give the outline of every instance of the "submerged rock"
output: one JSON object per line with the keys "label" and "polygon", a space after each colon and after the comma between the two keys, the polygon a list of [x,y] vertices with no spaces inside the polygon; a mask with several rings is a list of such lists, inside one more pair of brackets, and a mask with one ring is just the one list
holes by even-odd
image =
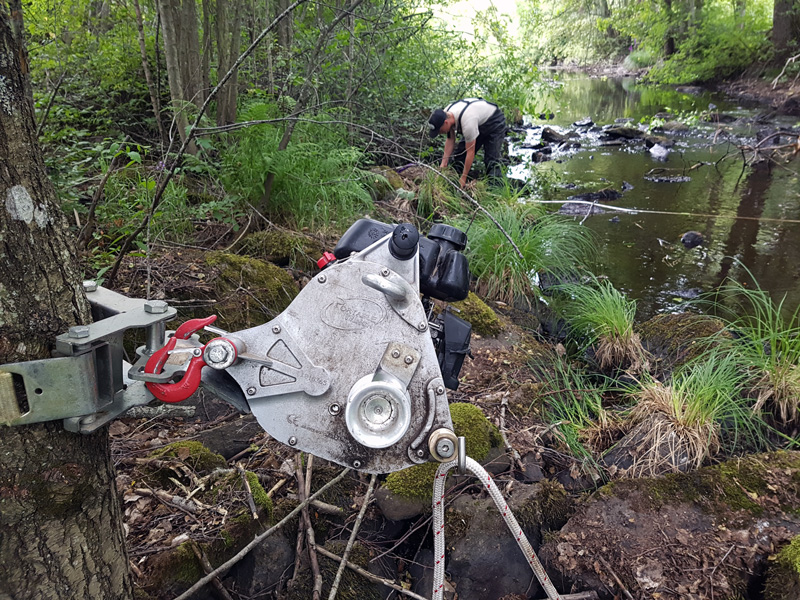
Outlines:
{"label": "submerged rock", "polygon": [[656,183],[680,183],[687,182],[691,181],[691,177],[687,176],[645,176],[644,179]]}
{"label": "submerged rock", "polygon": [[605,214],[607,211],[602,208],[588,204],[573,202],[567,202],[562,205],[558,211],[558,213],[564,215],[577,216],[594,215]]}
{"label": "submerged rock", "polygon": [[685,248],[690,249],[704,244],[704,238],[702,234],[696,231],[688,231],[681,236],[681,242]]}
{"label": "submerged rock", "polygon": [[593,202],[596,201],[613,201],[622,197],[622,193],[612,188],[605,188],[595,192],[586,192],[569,196],[567,200],[581,200]]}
{"label": "submerged rock", "polygon": [[655,375],[661,377],[667,375],[675,368],[700,355],[707,346],[703,342],[723,331],[724,323],[710,316],[688,313],[678,314],[659,314],[637,327],[643,346],[652,356],[652,365],[655,370]]}
{"label": "submerged rock", "polygon": [[655,144],[649,148],[649,152],[652,157],[658,160],[666,161],[671,150],[659,144]]}
{"label": "submerged rock", "polygon": [[662,477],[614,482],[600,489],[555,536],[542,546],[540,555],[557,587],[597,591],[601,598],[608,600],[621,589],[612,576],[612,571],[628,590],[642,590],[647,598],[666,600],[704,599],[731,600],[741,598],[764,574],[768,559],[774,548],[786,543],[800,532],[800,452],[776,452],[737,459],[690,473],[673,474]]}

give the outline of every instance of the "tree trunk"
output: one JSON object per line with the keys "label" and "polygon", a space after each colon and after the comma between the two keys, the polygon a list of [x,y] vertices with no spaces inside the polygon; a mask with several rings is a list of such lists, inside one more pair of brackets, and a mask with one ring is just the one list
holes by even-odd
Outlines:
{"label": "tree trunk", "polygon": [[775,53],[775,62],[782,65],[790,55],[799,51],[800,37],[800,0],[774,0],[773,17],[772,42]]}
{"label": "tree trunk", "polygon": [[[185,140],[189,122],[188,108],[190,104],[199,107],[203,101],[197,18],[194,0],[158,0],[163,33],[165,55],[170,92],[176,122],[181,140]],[[193,140],[187,149],[190,154],[198,154],[196,145]]]}
{"label": "tree trunk", "polygon": [[[217,50],[219,58],[218,67],[218,79],[220,79],[228,72],[239,56],[241,41],[240,33],[241,25],[242,0],[217,0]],[[237,74],[235,70],[231,77],[217,94],[217,116],[216,121],[218,126],[234,123],[236,119],[236,108],[238,92],[238,81]]]}
{"label": "tree trunk", "polygon": [[146,82],[151,100],[151,103],[154,113],[161,143],[163,144],[167,143],[167,138],[161,120],[161,109],[160,100],[152,77],[148,59],[142,14],[139,0],[132,0],[136,14],[139,45],[142,58],[142,65]]}
{"label": "tree trunk", "polygon": [[[8,428],[0,427],[0,565],[0,597],[31,600],[71,598],[84,599],[109,598],[128,600],[133,595],[106,430],[87,437],[64,431],[59,422]],[[47,178],[35,131],[27,55],[24,49],[21,0],[0,0],[0,157],[0,191],[3,201],[0,211],[0,363],[48,357],[56,335],[73,324],[89,322],[90,316],[73,253],[74,242],[68,239],[65,221],[56,202],[55,190]]]}

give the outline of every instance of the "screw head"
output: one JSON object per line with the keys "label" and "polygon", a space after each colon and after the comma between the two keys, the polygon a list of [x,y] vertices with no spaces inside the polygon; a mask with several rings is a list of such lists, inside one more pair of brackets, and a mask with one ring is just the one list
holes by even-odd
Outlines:
{"label": "screw head", "polygon": [[228,350],[224,346],[218,345],[212,347],[208,352],[207,361],[214,363],[221,363],[225,361],[228,357]]}
{"label": "screw head", "polygon": [[352,464],[353,466],[353,468],[359,469],[362,465],[361,461],[359,460],[354,460]]}
{"label": "screw head", "polygon": [[70,327],[68,333],[69,337],[75,339],[79,339],[86,338],[90,336],[90,331],[88,326],[81,325],[77,326]]}
{"label": "screw head", "polygon": [[424,450],[420,449],[419,448],[416,452],[416,456],[419,458],[423,458],[425,454]]}
{"label": "screw head", "polygon": [[162,300],[147,300],[144,304],[144,309],[146,313],[153,314],[163,314],[167,312],[168,308],[168,303]]}
{"label": "screw head", "polygon": [[272,328],[272,332],[275,334],[279,334],[281,331],[281,327],[278,325],[274,325]]}
{"label": "screw head", "polygon": [[384,268],[381,269],[381,275],[385,277],[388,277],[390,273],[389,269],[384,267]]}
{"label": "screw head", "polygon": [[440,395],[444,393],[445,391],[444,387],[440,385],[435,390],[437,395]]}
{"label": "screw head", "polygon": [[97,290],[98,286],[97,282],[92,280],[84,280],[82,283],[84,291],[87,292],[93,292]]}
{"label": "screw head", "polygon": [[394,349],[391,354],[393,358],[399,358],[400,355],[400,351],[398,349]]}
{"label": "screw head", "polygon": [[453,456],[455,448],[451,441],[446,439],[442,439],[437,442],[436,447],[437,453],[443,458],[449,458]]}
{"label": "screw head", "polygon": [[340,405],[336,404],[331,404],[328,409],[330,414],[334,416],[338,415],[340,413],[341,409]]}
{"label": "screw head", "polygon": [[297,439],[295,436],[291,436],[288,440],[288,444],[291,446],[295,446],[297,443]]}
{"label": "screw head", "polygon": [[325,283],[327,280],[327,278],[325,274],[320,274],[317,278],[317,280],[321,283]]}
{"label": "screw head", "polygon": [[256,393],[256,388],[254,387],[249,387],[247,390],[247,394],[251,396],[255,395]]}
{"label": "screw head", "polygon": [[418,329],[421,331],[425,331],[426,330],[428,326],[427,323],[423,322],[418,325]]}
{"label": "screw head", "polygon": [[410,356],[406,356],[404,359],[405,364],[409,365],[413,363],[413,357],[409,355]]}

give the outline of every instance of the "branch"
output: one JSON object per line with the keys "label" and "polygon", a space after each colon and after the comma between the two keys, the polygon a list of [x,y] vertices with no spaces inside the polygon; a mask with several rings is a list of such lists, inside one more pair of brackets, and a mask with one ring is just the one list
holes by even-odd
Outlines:
{"label": "branch", "polygon": [[791,57],[787,59],[781,71],[778,75],[772,82],[772,89],[775,90],[781,77],[783,76],[788,66],[796,61],[800,58],[800,54]]}
{"label": "branch", "polygon": [[54,103],[55,98],[66,75],[66,70],[61,75],[53,90],[46,108],[37,127],[36,133],[35,135],[37,139],[40,137],[50,111]]}
{"label": "branch", "polygon": [[315,499],[322,494],[328,489],[343,479],[352,470],[346,467],[338,476],[330,481],[307,499],[302,502],[277,524],[265,532],[257,536],[233,557],[202,578],[186,591],[175,598],[174,600],[188,600],[195,593],[212,580],[216,576],[226,571],[243,558],[254,548],[264,540],[283,527],[307,506],[310,501]]}

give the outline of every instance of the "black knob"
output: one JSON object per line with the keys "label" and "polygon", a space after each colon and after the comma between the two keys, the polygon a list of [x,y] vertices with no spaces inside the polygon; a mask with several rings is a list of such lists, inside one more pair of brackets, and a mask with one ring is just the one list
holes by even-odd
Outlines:
{"label": "black knob", "polygon": [[437,223],[432,226],[428,235],[428,239],[436,239],[452,243],[456,250],[461,251],[467,246],[467,237],[465,233],[454,227],[445,224]]}
{"label": "black knob", "polygon": [[411,258],[415,255],[419,239],[419,234],[416,228],[410,223],[404,223],[397,226],[394,230],[389,245],[389,249],[392,256],[399,260],[407,260]]}

